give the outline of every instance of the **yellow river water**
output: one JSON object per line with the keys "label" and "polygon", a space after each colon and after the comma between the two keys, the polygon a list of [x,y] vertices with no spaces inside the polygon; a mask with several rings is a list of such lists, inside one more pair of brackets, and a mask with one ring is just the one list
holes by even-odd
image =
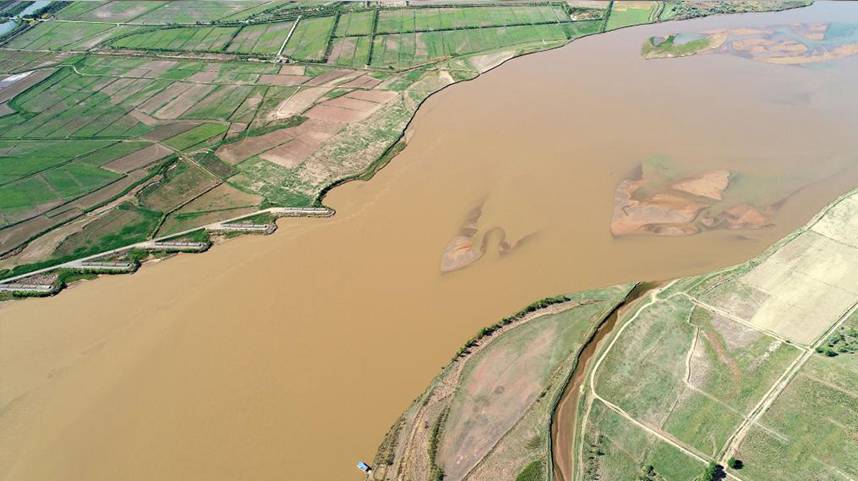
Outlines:
{"label": "yellow river water", "polygon": [[[429,100],[416,116],[408,148],[370,182],[348,184],[333,191],[325,201],[339,212],[331,219],[283,220],[276,235],[232,240],[203,255],[186,255],[143,267],[139,273],[77,284],[56,298],[9,303],[0,307],[0,480],[259,480],[344,481],[361,479],[354,462],[371,458],[385,431],[473,332],[533,301],[549,295],[629,281],[662,279],[705,271],[743,261],[802,223],[833,198],[858,183],[855,159],[858,152],[858,101],[853,84],[858,64],[849,59],[819,68],[768,65],[722,55],[651,61],[639,59],[640,43],[651,34],[749,24],[782,23],[831,14],[829,5],[807,11],[711,19],[636,28],[580,40],[564,48],[513,60],[476,80],[449,88]],[[643,159],[660,153],[696,169],[723,168],[800,181],[804,187],[781,207],[773,227],[756,231],[715,231],[684,238],[636,237],[613,239],[608,231],[614,189]],[[503,226],[510,239],[537,234],[512,253],[501,258],[494,249],[469,268],[443,275],[439,271],[440,254],[471,208],[485,200],[481,227]]]}

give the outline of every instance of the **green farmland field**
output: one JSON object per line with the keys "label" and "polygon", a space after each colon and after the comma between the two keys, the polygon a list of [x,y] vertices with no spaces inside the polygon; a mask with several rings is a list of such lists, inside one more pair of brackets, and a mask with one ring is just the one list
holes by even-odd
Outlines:
{"label": "green farmland field", "polygon": [[195,0],[191,2],[179,2],[169,1],[145,14],[135,18],[131,23],[154,24],[193,24],[199,22],[207,22],[219,20],[241,20],[248,16],[259,12],[260,7],[266,7],[267,1],[263,0]]}
{"label": "green farmland field", "polygon": [[563,9],[558,6],[535,5],[537,6],[492,7],[432,8],[408,9],[394,10],[384,10],[380,11],[376,33],[398,33],[420,31],[450,30],[466,28],[553,23],[558,23],[568,21],[568,17]]}
{"label": "green farmland field", "polygon": [[170,2],[155,0],[114,0],[106,2],[76,2],[60,10],[56,17],[65,20],[99,21],[110,22],[128,22],[147,14],[153,10],[163,7]]}
{"label": "green farmland field", "polygon": [[165,144],[178,150],[185,150],[197,146],[209,139],[221,135],[226,131],[227,127],[222,124],[203,124],[188,131],[166,140]]}
{"label": "green farmland field", "polygon": [[307,60],[321,60],[323,57],[333,30],[335,17],[311,17],[300,21],[293,34],[287,43],[284,50],[284,54],[296,59]]}
{"label": "green farmland field", "polygon": [[623,27],[648,23],[656,20],[655,17],[660,8],[660,3],[655,1],[621,0],[615,0],[607,23],[607,30],[612,30]]}
{"label": "green farmland field", "polygon": [[501,48],[507,46],[534,43],[553,43],[567,41],[567,34],[563,25],[521,26],[429,32],[377,35],[374,41],[371,66],[404,68],[433,61],[439,58],[464,55]]}
{"label": "green farmland field", "polygon": [[146,50],[204,51],[218,52],[223,50],[238,31],[238,27],[181,27],[163,29],[133,34],[115,40],[110,44],[117,48],[139,49]]}
{"label": "green farmland field", "polygon": [[7,46],[11,48],[33,50],[66,50],[92,47],[113,32],[123,31],[124,27],[118,27],[113,24],[103,23],[76,23],[44,22],[38,24],[10,41]]}
{"label": "green farmland field", "polygon": [[[802,368],[795,380],[762,418],[760,428],[753,428],[740,448],[738,457],[744,461],[743,478],[755,481],[775,478],[790,481],[823,477],[838,478],[844,473],[858,473],[858,440],[855,435],[858,430],[858,413],[855,408],[858,397],[858,356],[852,352],[830,357],[817,354]],[[844,327],[858,334],[858,314],[853,314]]]}
{"label": "green farmland field", "polygon": [[347,36],[368,35],[372,33],[373,22],[377,11],[371,10],[367,11],[348,13],[341,15],[334,35],[340,37]]}
{"label": "green farmland field", "polygon": [[232,40],[226,50],[227,52],[263,55],[274,55],[278,53],[289,32],[293,25],[291,21],[278,23],[255,25],[243,27]]}

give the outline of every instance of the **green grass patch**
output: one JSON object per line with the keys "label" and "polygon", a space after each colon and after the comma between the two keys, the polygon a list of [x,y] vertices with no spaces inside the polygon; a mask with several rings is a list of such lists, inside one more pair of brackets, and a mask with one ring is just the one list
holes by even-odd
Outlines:
{"label": "green grass patch", "polygon": [[772,431],[757,427],[752,428],[736,456],[743,461],[742,478],[752,481],[761,481],[775,479],[786,481],[802,481],[810,479],[840,479],[844,474],[851,477],[858,475],[858,440],[855,435],[858,430],[858,412],[855,408],[858,397],[858,359],[854,356],[840,356],[833,358],[814,356],[762,417],[761,424]]}
{"label": "green grass patch", "polygon": [[140,208],[129,203],[124,203],[88,225],[81,231],[70,236],[60,244],[56,252],[57,257],[82,257],[118,248],[148,239],[160,221],[161,213]]}
{"label": "green grass patch", "polygon": [[522,470],[516,477],[515,481],[543,481],[546,476],[544,464],[544,460],[535,460],[525,466]]}
{"label": "green grass patch", "polygon": [[146,189],[138,195],[142,206],[150,210],[165,212],[171,211],[217,184],[219,180],[213,174],[191,162],[180,160],[167,170],[162,181]]}
{"label": "green grass patch", "polygon": [[206,141],[215,137],[223,135],[228,129],[227,125],[210,123],[205,123],[183,133],[170,138],[163,143],[178,150],[187,150],[193,147],[198,146]]}
{"label": "green grass patch", "polygon": [[597,400],[593,404],[585,431],[584,445],[585,449],[585,473],[588,479],[639,480],[641,475],[656,474],[655,480],[686,481],[698,480],[704,466],[675,448],[636,426]]}
{"label": "green grass patch", "polygon": [[271,162],[255,157],[251,158],[237,165],[238,174],[228,180],[231,184],[243,191],[263,195],[268,206],[301,207],[307,207],[313,205],[313,198],[304,193],[304,187],[296,183],[297,179],[292,171]]}

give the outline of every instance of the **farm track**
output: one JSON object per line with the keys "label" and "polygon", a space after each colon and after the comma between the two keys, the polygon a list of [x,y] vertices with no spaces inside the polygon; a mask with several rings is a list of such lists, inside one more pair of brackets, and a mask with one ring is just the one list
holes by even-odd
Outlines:
{"label": "farm track", "polygon": [[[667,433],[649,426],[639,421],[618,406],[603,398],[595,390],[595,378],[598,371],[608,354],[626,328],[638,318],[642,312],[659,301],[670,299],[681,294],[676,293],[663,299],[658,297],[658,293],[670,287],[677,281],[673,281],[662,288],[655,289],[649,295],[649,300],[638,308],[632,316],[617,331],[608,345],[598,358],[589,375],[589,388],[590,398],[582,420],[578,425],[584,427],[588,421],[593,402],[597,400],[601,402],[607,407],[628,421],[652,435],[669,444],[688,456],[704,464],[709,462],[706,456],[687,447]],[[583,436],[580,436],[578,459],[583,459]],[[737,477],[728,473],[728,477],[742,481]]]}
{"label": "farm track", "polygon": [[[713,306],[700,301],[684,291],[674,293],[662,299],[657,295],[672,286],[676,281],[652,292],[648,301],[637,309],[632,317],[627,320],[616,333],[589,373],[589,399],[581,422],[576,424],[576,429],[584,428],[589,418],[593,402],[597,400],[616,413],[639,428],[669,444],[686,455],[704,464],[713,460],[707,455],[697,451],[662,430],[641,422],[620,407],[599,395],[595,387],[595,381],[599,368],[625,329],[637,319],[643,311],[660,301],[665,301],[678,297],[684,297],[697,306],[715,312],[758,332],[775,338],[782,342],[787,342],[803,352],[787,368],[749,413],[745,414],[733,409],[729,409],[742,418],[742,421],[719,452],[716,459],[719,464],[726,465],[727,460],[734,455],[752,427],[757,426],[776,437],[783,438],[779,433],[775,433],[759,422],[761,418],[790,384],[818,347],[825,343],[830,334],[844,324],[858,309],[858,303],[853,305],[809,348],[792,343],[783,338],[749,323]],[[686,358],[686,387],[693,387],[688,384],[687,379],[690,374],[690,358],[697,341],[696,336]],[[583,459],[583,436],[578,436],[577,459]],[[732,472],[727,472],[726,476],[731,479],[742,481],[741,477]],[[711,395],[695,388],[694,390],[713,400]],[[566,479],[561,477],[559,481]]]}
{"label": "farm track", "polygon": [[854,303],[827,331],[822,334],[810,349],[806,349],[793,363],[776,383],[771,388],[752,411],[752,415],[745,419],[731,437],[728,442],[720,461],[723,463],[736,452],[752,427],[759,424],[759,420],[791,382],[814,353],[816,348],[825,343],[829,336],[848,320],[858,309],[858,303]]}

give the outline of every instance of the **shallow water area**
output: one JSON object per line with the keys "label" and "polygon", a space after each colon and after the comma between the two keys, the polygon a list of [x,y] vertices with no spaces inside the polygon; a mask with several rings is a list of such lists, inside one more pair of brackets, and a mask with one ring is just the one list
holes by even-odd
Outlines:
{"label": "shallow water area", "polygon": [[[0,480],[223,479],[331,481],[362,479],[354,464],[359,459],[371,460],[384,433],[465,340],[480,328],[543,296],[630,281],[662,279],[703,272],[746,260],[806,221],[823,206],[858,183],[858,93],[854,89],[858,60],[850,58],[811,67],[763,64],[724,54],[644,61],[640,56],[641,43],[649,37],[712,29],[833,20],[858,23],[858,4],[825,4],[783,13],[720,17],[631,28],[579,40],[564,48],[516,59],[471,82],[450,87],[428,101],[412,123],[410,145],[370,182],[349,183],[332,191],[325,202],[338,211],[332,219],[283,220],[274,236],[232,240],[203,255],[188,255],[146,266],[134,275],[80,283],[58,297],[5,304],[0,313]],[[692,170],[729,169],[797,187],[776,213],[774,226],[760,230],[712,231],[689,237],[634,236],[614,239],[608,230],[615,188],[647,159],[662,154]],[[470,210],[484,201],[479,228],[502,227],[511,241],[534,233],[525,244],[501,257],[493,239],[485,255],[467,268],[441,275],[438,260]]]}

